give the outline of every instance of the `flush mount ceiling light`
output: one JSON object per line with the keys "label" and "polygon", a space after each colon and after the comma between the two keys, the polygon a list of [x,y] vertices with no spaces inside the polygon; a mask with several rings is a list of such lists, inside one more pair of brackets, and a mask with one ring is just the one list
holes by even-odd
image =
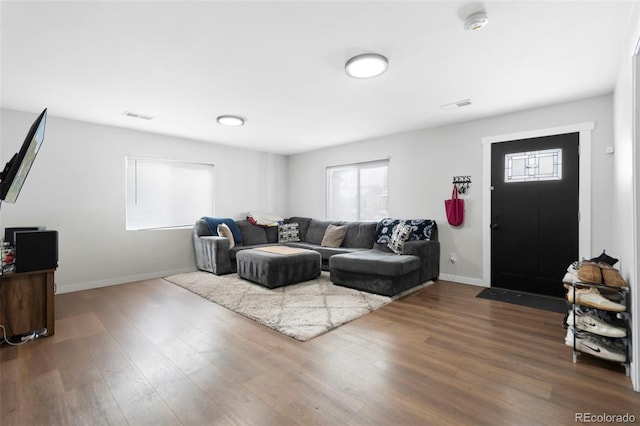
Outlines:
{"label": "flush mount ceiling light", "polygon": [[223,115],[217,117],[217,123],[221,125],[230,126],[240,126],[244,125],[245,121],[242,117],[230,115]]}
{"label": "flush mount ceiling light", "polygon": [[486,26],[488,22],[488,15],[484,12],[479,12],[472,14],[465,19],[464,26],[465,30],[476,31],[474,30],[479,30]]}
{"label": "flush mount ceiling light", "polygon": [[388,59],[383,55],[372,53],[368,53],[355,56],[348,60],[345,65],[345,71],[350,77],[362,79],[370,78],[378,76],[386,72],[388,68]]}

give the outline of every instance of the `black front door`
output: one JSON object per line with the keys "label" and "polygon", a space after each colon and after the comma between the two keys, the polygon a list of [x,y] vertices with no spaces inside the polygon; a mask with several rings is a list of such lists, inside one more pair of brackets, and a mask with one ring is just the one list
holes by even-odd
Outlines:
{"label": "black front door", "polygon": [[568,265],[578,259],[579,145],[579,133],[566,134],[492,144],[491,189],[491,286],[553,296],[563,296],[564,290],[561,281]]}

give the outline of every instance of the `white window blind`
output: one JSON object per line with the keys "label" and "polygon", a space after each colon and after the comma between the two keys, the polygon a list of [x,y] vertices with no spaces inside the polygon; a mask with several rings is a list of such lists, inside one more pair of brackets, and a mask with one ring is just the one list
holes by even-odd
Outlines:
{"label": "white window blind", "polygon": [[212,216],[214,209],[214,166],[210,164],[192,163],[164,160],[127,157],[126,162],[126,182],[127,186],[126,215],[126,229],[131,230],[152,229],[191,226],[202,216]]}
{"label": "white window blind", "polygon": [[327,167],[327,220],[378,220],[389,216],[389,160],[376,161],[331,167]]}

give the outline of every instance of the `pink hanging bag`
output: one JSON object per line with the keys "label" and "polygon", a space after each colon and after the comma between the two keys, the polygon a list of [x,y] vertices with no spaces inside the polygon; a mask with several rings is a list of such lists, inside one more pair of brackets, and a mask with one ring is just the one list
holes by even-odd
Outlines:
{"label": "pink hanging bag", "polygon": [[458,197],[458,192],[456,184],[453,185],[452,198],[445,201],[445,207],[448,223],[453,226],[458,226],[463,223],[464,215],[464,200],[459,198]]}

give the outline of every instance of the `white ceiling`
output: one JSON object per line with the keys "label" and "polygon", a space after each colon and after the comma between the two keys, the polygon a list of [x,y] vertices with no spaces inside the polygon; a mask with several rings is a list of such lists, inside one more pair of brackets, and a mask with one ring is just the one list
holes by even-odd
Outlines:
{"label": "white ceiling", "polygon": [[[1,1],[1,107],[36,113],[48,106],[50,115],[285,154],[290,154],[390,134],[436,126],[608,93],[613,89],[633,1],[490,1],[481,3],[454,1],[75,1]],[[375,79],[357,80],[345,76],[344,64],[352,55],[374,51],[389,57],[389,72]],[[463,30],[463,17],[483,8],[491,20],[483,30],[472,32]],[[244,127],[222,127],[214,119],[222,114],[239,114],[247,119]],[[470,97],[472,106],[446,111],[439,106]],[[156,117],[148,121],[123,116],[125,110]]]}

